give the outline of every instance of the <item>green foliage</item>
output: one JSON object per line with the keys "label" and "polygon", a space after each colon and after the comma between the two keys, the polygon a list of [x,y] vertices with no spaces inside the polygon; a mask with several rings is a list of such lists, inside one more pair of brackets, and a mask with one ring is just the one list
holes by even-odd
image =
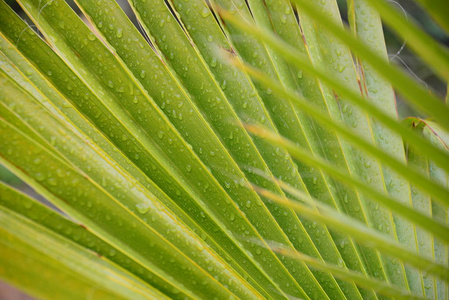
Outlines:
{"label": "green foliage", "polygon": [[[86,20],[81,19],[64,0],[17,0],[38,30],[38,34],[4,2],[0,2],[0,162],[64,213],[57,212],[4,183],[0,183],[0,278],[41,299],[408,299],[449,299],[449,234],[448,217],[449,195],[449,109],[442,98],[428,91],[398,67],[388,62],[381,19],[397,33],[443,82],[449,81],[449,51],[383,0],[347,0],[348,26],[342,21],[336,0],[309,1],[305,0],[214,0],[134,0],[129,3],[138,20],[137,28],[114,0],[75,0]],[[446,1],[417,1],[444,30],[448,30]],[[398,121],[395,91],[429,119],[409,118]]]}

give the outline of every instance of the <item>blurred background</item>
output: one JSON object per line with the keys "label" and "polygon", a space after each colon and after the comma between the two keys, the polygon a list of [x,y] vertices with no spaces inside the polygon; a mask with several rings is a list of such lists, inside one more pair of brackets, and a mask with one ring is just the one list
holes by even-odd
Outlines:
{"label": "blurred background", "polygon": [[[445,97],[448,85],[437,78],[422,60],[418,58],[408,49],[406,41],[399,39],[386,27],[385,34],[387,49],[391,62],[400,66],[420,83],[427,87],[428,91]],[[449,47],[449,36],[442,31],[429,16],[424,13],[412,0],[404,0],[392,1],[386,0],[393,6],[400,10],[407,18],[416,20],[422,27],[428,33],[443,44]],[[45,203],[51,205],[46,201],[32,189],[0,164],[0,180],[17,188]],[[0,300],[27,300],[32,299],[15,288],[0,280]],[[411,116],[426,117],[418,114],[403,101],[398,96],[397,103],[399,117],[402,119]],[[33,23],[26,16],[18,4],[13,0],[5,0],[15,11],[31,25]],[[138,28],[135,17],[126,0],[117,0],[127,14],[136,26]],[[346,0],[337,0],[341,10],[342,18],[347,21]],[[72,0],[66,0],[79,15],[82,15]]]}

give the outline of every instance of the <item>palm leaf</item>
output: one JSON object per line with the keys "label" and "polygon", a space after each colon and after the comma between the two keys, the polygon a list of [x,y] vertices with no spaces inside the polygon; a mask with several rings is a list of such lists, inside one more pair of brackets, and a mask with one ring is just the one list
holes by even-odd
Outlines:
{"label": "palm leaf", "polygon": [[[38,29],[39,35],[2,0],[0,6],[0,162],[63,212],[52,210],[11,187],[0,183],[0,278],[39,298],[80,298],[267,299],[447,299],[449,229],[448,225],[449,111],[441,99],[423,88],[396,66],[388,64],[381,19],[394,29],[442,80],[448,81],[448,50],[382,1],[348,0],[349,30],[344,27],[336,1],[272,1],[134,0],[129,3],[137,19],[137,28],[115,0],[75,0],[87,21],[83,21],[64,0],[18,0],[20,6]],[[417,109],[434,120],[410,118],[403,122],[397,120],[395,90]],[[418,1],[443,28],[447,29],[443,2]],[[61,282],[52,294],[46,283]]]}

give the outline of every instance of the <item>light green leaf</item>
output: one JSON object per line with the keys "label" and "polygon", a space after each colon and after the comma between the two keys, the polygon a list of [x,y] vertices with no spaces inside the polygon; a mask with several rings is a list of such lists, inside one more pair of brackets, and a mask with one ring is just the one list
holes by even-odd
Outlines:
{"label": "light green leaf", "polygon": [[[208,256],[207,251],[198,252],[194,251],[182,253],[160,235],[152,228],[136,217],[134,213],[126,209],[100,187],[71,167],[32,141],[3,120],[1,125],[2,136],[8,137],[0,143],[1,161],[15,171],[17,175],[28,182],[40,193],[50,199],[59,207],[84,224],[118,249],[131,256],[138,262],[173,284],[187,294],[196,289],[196,281],[188,280],[193,276],[199,276],[204,284],[201,291],[206,294],[215,293],[229,295],[230,291],[226,289],[185,255],[188,253],[203,256],[205,262],[214,270],[211,258],[207,259],[204,255]],[[165,226],[165,230],[170,229],[172,236],[176,236],[179,243],[183,240],[184,247],[192,248],[192,241],[195,249],[205,250],[204,245],[188,237],[186,233],[176,233],[175,227],[169,227]],[[11,145],[24,145],[25,153],[18,151],[12,151]],[[227,284],[239,286],[237,277],[232,276]],[[162,221],[165,213],[160,211],[159,215],[154,215],[154,220]],[[220,271],[221,276],[226,276],[222,266],[215,269]],[[167,275],[168,269],[172,270],[177,269],[176,274]],[[148,247],[142,248],[142,244],[146,239]],[[23,159],[25,157],[30,157],[32,153],[35,158]],[[157,226],[164,225],[160,223],[152,223]],[[63,179],[59,186],[59,178]],[[44,165],[46,170],[41,170]],[[38,164],[34,163],[39,159]],[[248,297],[253,292],[249,292]],[[151,205],[148,200],[147,204]]]}
{"label": "light green leaf", "polygon": [[147,269],[136,263],[129,257],[96,236],[85,227],[66,218],[60,214],[50,209],[37,201],[0,182],[0,205],[28,219],[58,235],[85,248],[84,251],[91,250],[99,256],[104,257],[120,266],[162,292],[171,298],[176,299],[184,299],[189,297]]}
{"label": "light green leaf", "polygon": [[291,155],[308,163],[309,164],[322,169],[330,175],[343,182],[346,184],[352,185],[358,188],[360,192],[365,193],[371,197],[375,201],[387,207],[392,211],[413,222],[436,235],[440,239],[447,243],[449,240],[449,227],[445,224],[443,224],[417,212],[410,208],[396,201],[387,195],[374,189],[357,179],[352,177],[348,174],[339,170],[321,158],[314,157],[287,139],[266,130],[260,127],[252,126],[247,126],[248,130],[254,134],[264,137],[276,144],[281,145],[287,149]]}
{"label": "light green leaf", "polygon": [[[419,151],[424,154],[432,156],[437,163],[444,169],[449,170],[449,159],[447,153],[438,149],[432,145],[425,139],[418,135],[399,123],[394,119],[387,115],[371,103],[366,101],[358,94],[348,88],[342,83],[328,75],[325,71],[311,65],[309,61],[294,49],[284,42],[275,37],[271,34],[267,32],[259,30],[234,18],[229,14],[225,12],[220,13],[231,22],[245,29],[259,39],[263,40],[273,48],[282,53],[283,57],[299,68],[302,68],[306,71],[316,76],[326,84],[338,91],[346,100],[350,101],[362,109],[367,111],[380,122],[390,129],[402,136],[404,140],[413,143],[420,144]],[[441,201],[445,202],[447,201],[441,198]]]}
{"label": "light green leaf", "polygon": [[[155,122],[160,120],[160,126],[148,126],[144,119],[136,116],[136,120],[145,126],[145,134],[118,105],[124,103],[115,100],[108,91],[108,84],[104,85],[104,75],[99,83],[97,78],[87,75],[83,75],[89,84],[94,84],[95,89],[99,87],[105,91],[102,97],[96,98],[92,96],[88,101],[94,101],[95,105],[101,107],[101,114],[96,118],[98,111],[85,111],[90,108],[85,106],[80,107],[80,103],[72,102],[89,115],[91,120],[98,126],[125,151],[131,152],[129,156],[135,164],[141,165],[145,164],[142,169],[155,180],[161,182],[161,178],[155,178],[154,167],[159,171],[170,170],[170,174],[177,176],[177,182],[190,182],[192,184],[179,188],[183,189],[188,188],[190,193],[196,196],[200,194],[203,201],[210,203],[207,207],[202,203],[203,208],[210,214],[210,210],[215,211],[214,215],[227,225],[235,235],[243,234],[257,237],[258,234],[246,218],[251,216],[259,221],[261,215],[265,215],[263,224],[258,222],[260,232],[267,238],[282,241],[287,241],[282,232],[272,228],[278,228],[264,206],[258,206],[257,202],[262,203],[255,193],[242,188],[240,183],[232,184],[233,189],[226,188],[235,196],[239,194],[240,207],[247,209],[249,213],[245,216],[231,200],[222,187],[216,181],[204,165],[193,155],[192,150],[180,137],[170,124],[157,108],[153,111],[146,111],[147,117]],[[292,289],[295,284],[292,277],[274,254],[268,250],[262,255],[254,252],[253,257],[267,268],[267,256],[278,265],[278,271],[273,273],[283,274],[285,280],[280,280],[278,284],[289,286],[293,294],[299,292],[298,288]],[[97,42],[89,40],[86,36],[77,47],[75,51],[79,51],[84,58],[85,54],[82,50],[95,56],[100,47],[110,63],[117,63],[105,47]],[[295,272],[301,271],[304,276],[311,277],[310,271],[304,266],[295,261],[286,259],[285,264]],[[211,150],[204,150],[204,155],[218,161],[227,156],[213,146]],[[119,72],[114,76],[108,71],[111,80],[118,80],[122,76],[126,75],[120,65],[113,69]],[[73,51],[65,51],[70,58],[72,63],[83,68]],[[229,178],[229,174],[220,174],[219,178],[225,187],[233,182]],[[172,188],[173,181],[171,179],[169,184],[164,182],[162,187],[171,193],[175,197],[179,197]],[[139,111],[130,99],[128,105],[132,113],[138,115]],[[139,153],[129,151],[131,142],[135,143],[140,146]],[[120,129],[121,134],[111,133],[112,128],[120,128],[123,124],[127,127]],[[50,13],[48,7],[40,15],[40,23],[44,22],[44,13]],[[180,156],[171,150],[180,148],[185,156]],[[137,102],[143,105],[148,105],[148,100],[143,98]],[[84,42],[88,43],[92,42],[96,46],[84,48]],[[76,94],[80,91],[72,87],[68,94]],[[57,34],[72,34],[57,28]],[[255,203],[250,207],[245,204],[250,201],[247,196],[252,197],[251,203]],[[118,97],[123,97],[114,89],[113,93]],[[175,163],[167,161],[167,156],[176,161]],[[247,242],[247,250],[254,251]],[[319,286],[312,277],[310,282]],[[162,130],[164,134],[163,139],[159,137]],[[128,136],[127,140],[123,141],[123,135]],[[31,8],[37,14],[36,6]],[[160,148],[162,147],[166,149],[163,154]],[[107,118],[109,123],[105,123],[103,118]],[[62,42],[61,46],[65,49],[66,45]],[[115,121],[118,114],[120,122]],[[174,168],[175,165],[187,167]],[[226,208],[227,212],[223,213],[222,208]],[[54,18],[49,18],[50,22],[54,22]],[[91,74],[88,68],[85,74]],[[198,181],[203,182],[199,187]],[[59,88],[66,88],[65,84]],[[151,117],[150,113],[157,114]],[[269,269],[273,270],[272,263]],[[64,19],[68,18],[66,12]],[[147,163],[152,158],[151,164]],[[146,146],[142,149],[142,143]],[[185,164],[188,160],[191,164]],[[268,220],[272,220],[270,226]],[[156,153],[157,159],[153,158]],[[99,73],[105,71],[100,69]],[[54,26],[59,27],[59,23]],[[90,61],[88,65],[92,67]],[[165,165],[160,166],[161,162]],[[52,77],[57,73],[53,73]]]}
{"label": "light green leaf", "polygon": [[[224,248],[235,260],[229,262],[246,275],[245,271],[241,270],[242,262],[247,260],[248,256],[240,250],[235,241],[229,238],[228,233],[224,233],[219,225],[199,206],[187,201],[190,196],[182,189],[170,191],[179,199],[184,200],[175,202],[171,199],[162,191],[140,170],[121,153],[114,148],[114,145],[92,126],[75,108],[68,100],[61,97],[58,93],[31,65],[26,63],[25,58],[15,51],[15,49],[3,38],[1,50],[21,68],[22,72],[27,74],[40,89],[51,102],[49,102],[34,89],[28,89],[28,92],[36,97],[49,111],[53,112],[65,122],[68,122],[67,118],[72,122],[85,134],[91,138],[91,144],[97,145],[122,167],[122,172],[128,173],[133,177],[144,185],[143,189],[146,189],[153,194],[173,212],[186,224],[191,228],[219,253],[222,253]],[[257,278],[263,287],[271,286],[271,283],[264,278],[258,267],[254,267],[246,264],[245,268]],[[92,174],[92,167],[85,164],[80,164],[81,169],[88,174]],[[96,180],[100,185],[103,181],[103,174],[100,173]],[[59,70],[65,66],[60,64],[58,68],[52,69],[53,73]],[[6,70],[10,73],[14,70],[14,66],[8,66]],[[33,116],[37,116],[32,108],[29,112]],[[133,203],[131,207],[136,208],[137,203]],[[37,121],[42,122],[42,118],[37,118]],[[189,216],[182,210],[183,208],[189,215]],[[114,188],[110,184],[108,188]]]}
{"label": "light green leaf", "polygon": [[[407,121],[411,121],[411,125],[417,129],[422,131],[423,135],[431,141],[435,145],[446,151],[449,151],[449,135],[444,131],[438,125],[431,121],[411,118]],[[432,252],[427,252],[427,255],[433,254],[435,261],[441,264],[448,265],[449,248],[448,244],[432,236],[433,243]],[[449,174],[443,170],[434,163],[429,156],[426,161],[427,165],[427,171],[429,174],[431,179],[443,185],[449,186]],[[436,201],[431,193],[424,196],[430,197],[431,202],[430,209],[432,217],[442,223],[449,224],[448,209]],[[443,299],[447,298],[447,286],[441,280],[437,280],[434,285],[436,288],[434,293],[439,299]],[[422,195],[418,189],[417,196]],[[426,285],[431,287],[433,285]]]}
{"label": "light green leaf", "polygon": [[348,282],[352,282],[362,287],[375,290],[380,295],[392,297],[396,299],[423,299],[425,298],[410,294],[407,290],[403,290],[395,286],[390,285],[383,282],[356,272],[344,269],[337,265],[325,264],[313,258],[298,252],[291,252],[291,250],[285,249],[282,245],[270,244],[271,249],[275,251],[299,260],[303,261],[311,267],[324,271],[330,272],[336,277]]}
{"label": "light green leaf", "polygon": [[[120,2],[113,0],[16,0],[25,14],[16,15],[9,0],[0,0],[0,162],[58,209],[54,210],[0,182],[0,277],[39,298],[212,299],[448,299],[449,195],[449,110],[437,94],[432,94],[396,66],[389,65],[382,29],[381,17],[397,32],[438,76],[448,81],[449,51],[384,1],[347,0],[349,29],[345,29],[342,1],[236,0],[136,0]],[[404,122],[398,121],[394,88],[415,110],[430,119],[409,118]],[[444,5],[440,2],[417,1],[445,30]],[[52,294],[50,283],[61,281]]]}
{"label": "light green leaf", "polygon": [[380,233],[369,228],[357,221],[342,214],[323,204],[319,204],[317,200],[313,199],[302,193],[286,187],[289,191],[294,192],[297,198],[304,201],[309,204],[313,203],[317,206],[318,210],[292,200],[279,197],[268,191],[262,188],[255,187],[259,193],[265,196],[271,200],[289,207],[293,208],[304,216],[313,220],[325,223],[329,226],[332,226],[340,231],[350,235],[359,242],[368,246],[374,247],[400,260],[428,273],[436,276],[447,282],[449,281],[448,268],[446,265],[440,264],[433,261],[407,249],[398,243],[392,240],[384,234]]}
{"label": "light green leaf", "polygon": [[[36,260],[31,265],[30,271],[23,271],[25,276],[37,276],[36,272],[42,269],[42,264],[47,264],[51,273],[56,268],[61,268],[61,273],[66,273],[69,280],[71,279],[75,298],[77,293],[87,296],[91,293],[97,297],[102,297],[101,289],[107,298],[112,296],[107,294],[115,294],[121,298],[148,299],[148,298],[169,299],[163,295],[126,272],[98,256],[94,253],[83,248],[20,216],[0,206],[0,242],[6,253],[2,253],[2,258],[10,255],[11,249],[15,252],[12,256],[16,256],[14,261],[20,269],[24,269],[17,260],[21,256],[26,259]],[[42,293],[48,297],[50,292],[46,289],[53,287],[50,283],[40,286],[34,286],[33,292],[38,295]],[[86,281],[92,286],[86,291]],[[100,289],[100,295],[96,296],[95,289]],[[84,291],[75,291],[79,288],[84,287]],[[75,276],[82,279],[74,280]],[[54,285],[59,285],[55,281]]]}

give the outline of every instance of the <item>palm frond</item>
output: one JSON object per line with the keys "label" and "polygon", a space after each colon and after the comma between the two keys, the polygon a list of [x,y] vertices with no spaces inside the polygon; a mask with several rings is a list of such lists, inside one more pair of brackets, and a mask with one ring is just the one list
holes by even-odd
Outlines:
{"label": "palm frond", "polygon": [[[449,81],[449,52],[444,46],[384,1],[347,0],[349,27],[344,24],[336,0],[309,1],[301,0],[216,0],[137,0],[129,1],[131,16],[126,14],[115,0],[75,0],[82,19],[65,0],[17,0],[36,31],[1,0],[0,14],[0,162],[59,209],[55,211],[10,186],[0,183],[0,278],[39,298],[173,299],[449,299],[449,229],[448,222],[449,190],[449,110],[444,100],[419,84],[398,67],[388,63],[382,20],[395,31],[441,80]],[[444,13],[449,7],[441,0],[418,2],[445,31],[449,29]],[[412,116],[401,122],[398,117],[395,91],[427,119]]]}

